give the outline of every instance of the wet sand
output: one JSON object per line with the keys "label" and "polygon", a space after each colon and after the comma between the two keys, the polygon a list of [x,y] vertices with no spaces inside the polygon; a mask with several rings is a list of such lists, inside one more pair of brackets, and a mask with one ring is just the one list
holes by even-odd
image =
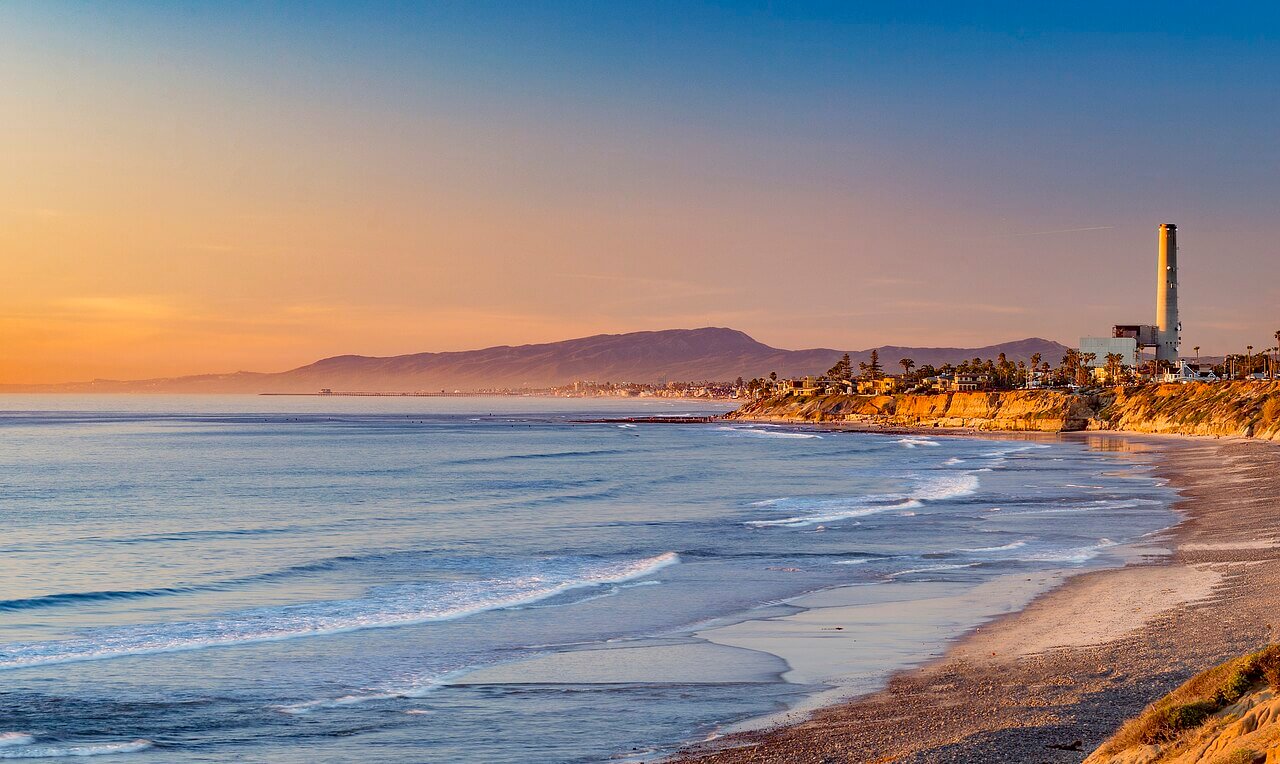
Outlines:
{"label": "wet sand", "polygon": [[[1079,762],[1125,720],[1199,670],[1280,637],[1280,445],[1261,441],[1140,436],[1117,434],[1068,434],[1103,449],[1137,442],[1153,450],[1158,472],[1183,495],[1177,507],[1186,520],[1153,540],[1172,552],[1120,568],[1085,573],[1034,599],[1025,609],[996,619],[969,633],[932,663],[895,675],[882,691],[818,709],[806,718],[768,730],[740,733],[686,749],[674,760],[705,764],[878,762],[955,763],[1017,762],[1021,764]],[[777,634],[776,653],[786,655],[786,634]],[[736,646],[770,649],[747,638]],[[793,670],[817,672],[811,659]]]}

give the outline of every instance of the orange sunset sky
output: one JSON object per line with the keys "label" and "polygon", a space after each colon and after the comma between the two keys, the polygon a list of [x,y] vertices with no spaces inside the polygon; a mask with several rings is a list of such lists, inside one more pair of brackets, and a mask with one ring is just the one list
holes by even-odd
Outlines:
{"label": "orange sunset sky", "polygon": [[1071,342],[1119,323],[1152,320],[1157,223],[1180,225],[1184,341],[1218,353],[1265,346],[1280,323],[1280,255],[1275,233],[1280,171],[1276,44],[1224,19],[1184,18],[1185,28],[1153,29],[1118,15],[1101,31],[1063,11],[957,18],[947,29],[903,11],[791,12],[759,6],[461,4],[359,11],[328,4],[215,4],[181,13],[175,5],[48,3],[0,4],[0,384],[286,369],[341,352],[379,355],[556,340],[595,333],[714,325],[735,327],[775,346],[981,345],[1033,335]]}

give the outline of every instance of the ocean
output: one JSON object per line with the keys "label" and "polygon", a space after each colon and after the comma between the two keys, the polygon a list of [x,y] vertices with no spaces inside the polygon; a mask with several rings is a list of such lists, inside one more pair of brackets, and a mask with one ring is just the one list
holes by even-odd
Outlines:
{"label": "ocean", "polygon": [[[740,423],[639,425],[582,421],[610,417],[720,413],[725,404],[644,399],[235,397],[207,396],[7,396],[0,405],[0,758],[59,759],[103,754],[121,762],[568,762],[641,761],[809,702],[832,687],[775,652],[716,637],[752,623],[785,620],[809,609],[801,595],[830,592],[895,604],[888,624],[866,624],[848,658],[864,665],[846,693],[874,689],[892,670],[924,660],[945,642],[997,611],[972,604],[994,581],[1035,580],[1126,560],[1135,543],[1174,523],[1173,492],[1153,475],[1144,453],[1109,440],[995,439],[826,432]],[[924,618],[912,603],[941,596],[958,604]]]}

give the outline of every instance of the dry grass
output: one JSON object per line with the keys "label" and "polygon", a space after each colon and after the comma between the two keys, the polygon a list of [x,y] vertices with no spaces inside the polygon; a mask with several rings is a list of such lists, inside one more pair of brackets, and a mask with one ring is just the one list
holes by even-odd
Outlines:
{"label": "dry grass", "polygon": [[1233,704],[1249,692],[1265,683],[1280,693],[1280,645],[1273,645],[1262,650],[1230,661],[1200,673],[1175,690],[1148,707],[1141,715],[1125,724],[1101,749],[1105,753],[1114,754],[1134,746],[1173,741],[1200,727],[1217,712]]}

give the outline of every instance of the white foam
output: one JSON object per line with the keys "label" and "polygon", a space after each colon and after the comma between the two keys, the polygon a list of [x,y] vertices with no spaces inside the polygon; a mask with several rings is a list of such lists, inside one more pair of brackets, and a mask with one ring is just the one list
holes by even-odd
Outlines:
{"label": "white foam", "polygon": [[0,734],[0,748],[12,746],[26,745],[34,741],[35,738],[30,734],[18,732],[5,732]]}
{"label": "white foam", "polygon": [[919,446],[930,446],[935,447],[941,445],[936,441],[923,438],[902,438],[895,441],[906,448],[915,448]]}
{"label": "white foam", "polygon": [[890,574],[889,578],[895,578],[910,574],[915,574],[931,572],[936,572],[974,567],[981,563],[974,563],[952,564],[944,564],[904,570]]}
{"label": "white foam", "polygon": [[983,553],[1009,551],[1021,548],[1027,545],[1027,540],[1020,540],[999,546],[976,548],[962,548],[951,551],[962,553]]}
{"label": "white foam", "polygon": [[[422,698],[460,677],[473,671],[479,667],[470,667],[417,679],[410,686],[399,689],[378,689],[356,694],[350,694],[335,698],[326,698],[273,707],[277,711],[292,715],[305,715],[318,710],[337,708],[381,700],[406,699]],[[416,711],[417,713],[430,713],[426,711]],[[415,713],[413,709],[404,713]]]}
{"label": "white foam", "polygon": [[603,562],[594,559],[548,560],[543,569],[512,578],[406,584],[374,590],[362,599],[326,601],[244,611],[213,620],[102,628],[75,639],[0,645],[0,669],[8,669],[281,640],[449,620],[543,600],[570,590],[639,579],[680,561],[676,553],[668,552],[651,557],[621,562]]}
{"label": "white foam", "polygon": [[884,494],[834,499],[800,499],[782,498],[755,502],[751,506],[767,508],[796,506],[814,511],[777,519],[748,521],[744,524],[753,527],[801,527],[857,518],[887,512],[896,511],[903,516],[915,516],[908,511],[924,507],[923,502],[942,501],[975,493],[981,483],[975,471],[939,471],[917,476],[910,494]]}
{"label": "white foam", "polygon": [[933,473],[928,478],[920,478],[917,482],[917,486],[911,494],[915,498],[927,501],[938,501],[970,495],[976,492],[979,486],[979,477],[975,472],[955,472]]}
{"label": "white foam", "polygon": [[129,742],[72,746],[28,746],[0,749],[0,758],[8,759],[81,757],[114,755],[137,752],[152,747],[153,743],[143,738]]}
{"label": "white foam", "polygon": [[744,436],[755,437],[789,439],[822,439],[821,435],[809,433],[767,430],[750,427],[735,427],[725,426],[716,428],[716,430]]}
{"label": "white foam", "polygon": [[1045,552],[1019,556],[1019,559],[1026,561],[1072,563],[1079,564],[1087,562],[1097,557],[1106,549],[1117,546],[1117,542],[1103,538],[1095,545],[1051,552]]}
{"label": "white foam", "polygon": [[832,500],[820,503],[831,508],[822,513],[769,520],[747,521],[746,525],[754,527],[801,527],[854,518],[895,510],[920,507],[921,503],[913,499],[908,499],[895,504],[887,505],[867,506],[864,500],[846,500],[844,509],[838,508],[842,500]]}
{"label": "white foam", "polygon": [[951,457],[942,463],[946,466],[953,466],[958,465],[964,463],[964,460],[957,457]]}

